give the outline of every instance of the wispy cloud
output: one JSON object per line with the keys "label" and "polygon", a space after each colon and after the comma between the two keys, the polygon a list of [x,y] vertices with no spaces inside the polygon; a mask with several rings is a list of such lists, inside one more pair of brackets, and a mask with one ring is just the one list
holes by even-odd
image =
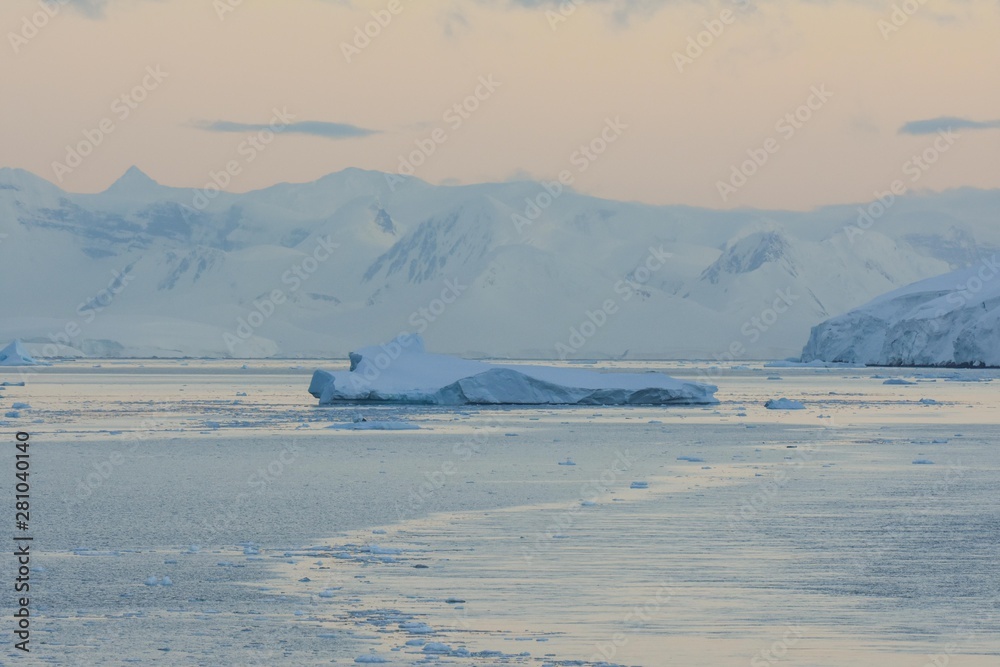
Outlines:
{"label": "wispy cloud", "polygon": [[946,130],[973,130],[1000,129],[1000,120],[978,121],[956,117],[939,117],[931,119],[912,121],[905,124],[899,130],[899,134],[920,135],[932,134]]}
{"label": "wispy cloud", "polygon": [[[302,134],[333,139],[340,139],[364,137],[379,133],[379,131],[360,127],[349,124],[318,121],[302,121],[280,125],[280,132],[288,134]],[[195,123],[195,126],[207,131],[240,133],[255,132],[275,129],[271,124],[252,124],[218,120]]]}

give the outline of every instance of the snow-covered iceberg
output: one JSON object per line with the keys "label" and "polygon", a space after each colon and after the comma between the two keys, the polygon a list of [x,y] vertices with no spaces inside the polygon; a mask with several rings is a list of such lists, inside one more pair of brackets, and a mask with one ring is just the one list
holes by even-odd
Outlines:
{"label": "snow-covered iceberg", "polygon": [[332,372],[316,369],[308,391],[323,404],[342,402],[385,402],[442,405],[482,404],[545,405],[677,405],[717,403],[714,386],[679,380],[658,372],[636,373],[602,373],[588,370],[527,365],[493,364],[426,352],[421,338],[416,335],[402,335],[385,345],[368,347],[350,354],[350,371]]}
{"label": "snow-covered iceberg", "polygon": [[978,265],[922,281],[884,295],[859,308],[815,326],[802,354],[802,362],[817,360],[891,366],[1000,367],[1000,265],[995,257]]}
{"label": "snow-covered iceberg", "polygon": [[6,347],[0,351],[0,366],[34,366],[42,364],[31,357],[23,347],[20,340],[15,340]]}

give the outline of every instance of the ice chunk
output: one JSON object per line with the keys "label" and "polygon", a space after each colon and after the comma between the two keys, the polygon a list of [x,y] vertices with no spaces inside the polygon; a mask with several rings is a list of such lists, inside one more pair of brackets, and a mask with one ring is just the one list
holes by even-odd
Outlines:
{"label": "ice chunk", "polygon": [[789,399],[783,397],[783,398],[769,400],[765,403],[765,407],[770,410],[798,410],[805,409],[803,402]]}
{"label": "ice chunk", "polygon": [[574,368],[562,368],[528,365],[522,366],[493,364],[424,352],[422,338],[416,335],[402,335],[387,344],[350,353],[351,369],[345,372],[315,371],[308,391],[324,405],[342,402],[386,402],[440,405],[485,404],[538,405],[566,404],[587,405],[660,405],[717,404],[714,386],[675,379],[659,372],[637,373],[604,373]]}

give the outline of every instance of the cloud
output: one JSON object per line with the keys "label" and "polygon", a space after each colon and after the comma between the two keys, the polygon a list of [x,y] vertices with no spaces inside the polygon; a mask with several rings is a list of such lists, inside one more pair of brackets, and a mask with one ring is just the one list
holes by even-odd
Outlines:
{"label": "cloud", "polygon": [[953,130],[969,130],[1000,129],[1000,120],[977,121],[956,117],[940,117],[931,119],[912,121],[905,124],[899,129],[899,134],[920,135],[933,134],[940,131]]}
{"label": "cloud", "polygon": [[364,128],[349,124],[315,121],[304,121],[272,126],[268,124],[250,124],[219,120],[195,123],[195,126],[208,131],[242,133],[276,129],[282,133],[293,134],[302,134],[333,139],[340,139],[364,137],[379,133],[379,131]]}

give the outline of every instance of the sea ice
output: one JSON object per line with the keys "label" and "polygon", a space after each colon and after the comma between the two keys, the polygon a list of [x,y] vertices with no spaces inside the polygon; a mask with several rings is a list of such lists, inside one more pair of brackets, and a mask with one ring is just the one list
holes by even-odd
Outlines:
{"label": "sea ice", "polygon": [[327,427],[328,429],[343,430],[418,430],[422,428],[414,423],[403,421],[356,421],[358,422],[340,423],[331,425]]}

